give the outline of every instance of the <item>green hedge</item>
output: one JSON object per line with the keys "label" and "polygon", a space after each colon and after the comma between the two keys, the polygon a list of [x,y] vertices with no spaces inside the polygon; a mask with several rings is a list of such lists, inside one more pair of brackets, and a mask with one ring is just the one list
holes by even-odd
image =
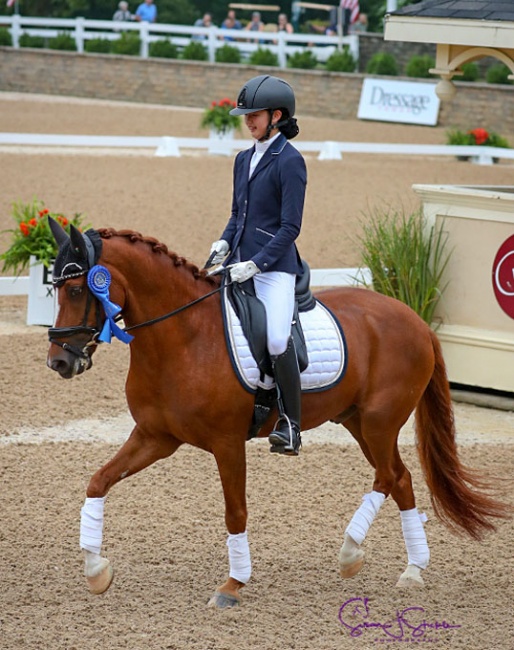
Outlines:
{"label": "green hedge", "polygon": [[367,73],[372,74],[394,76],[398,76],[398,68],[394,56],[389,53],[383,52],[378,52],[371,57],[367,65],[366,70]]}
{"label": "green hedge", "polygon": [[149,54],[151,57],[162,58],[177,59],[179,55],[177,47],[168,39],[163,39],[150,43],[149,50]]}

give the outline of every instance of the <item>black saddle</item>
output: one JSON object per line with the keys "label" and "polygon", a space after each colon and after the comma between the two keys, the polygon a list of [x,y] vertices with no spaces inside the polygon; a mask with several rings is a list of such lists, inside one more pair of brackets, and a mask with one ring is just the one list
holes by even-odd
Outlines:
{"label": "black saddle", "polygon": [[[240,321],[243,332],[248,342],[252,355],[256,361],[262,375],[273,376],[272,365],[267,346],[267,334],[265,306],[256,295],[253,280],[253,278],[243,283],[234,283],[227,286],[227,294],[234,310]],[[302,260],[303,274],[297,277],[295,291],[295,306],[292,325],[292,334],[301,373],[308,367],[307,348],[298,313],[314,309],[316,301],[310,289],[310,270],[308,264]]]}

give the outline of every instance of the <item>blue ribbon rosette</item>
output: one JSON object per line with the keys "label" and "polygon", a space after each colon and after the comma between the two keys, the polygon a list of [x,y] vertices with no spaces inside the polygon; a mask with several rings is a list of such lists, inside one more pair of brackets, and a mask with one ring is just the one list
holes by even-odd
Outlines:
{"label": "blue ribbon rosette", "polygon": [[122,310],[120,306],[110,301],[109,290],[111,282],[111,276],[109,270],[101,265],[95,265],[89,270],[87,278],[88,287],[93,294],[101,303],[105,313],[106,319],[97,341],[111,343],[112,334],[121,341],[128,344],[132,341],[134,337],[121,329],[116,323],[114,319]]}

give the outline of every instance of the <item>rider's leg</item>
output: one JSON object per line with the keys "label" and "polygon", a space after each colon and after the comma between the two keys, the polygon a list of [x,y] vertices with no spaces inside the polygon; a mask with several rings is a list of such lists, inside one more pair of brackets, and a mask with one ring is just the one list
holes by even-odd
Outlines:
{"label": "rider's leg", "polygon": [[276,384],[278,389],[280,417],[274,430],[270,436],[271,451],[291,455],[297,455],[301,444],[300,433],[301,411],[301,389],[300,376],[296,354],[291,337],[291,326],[294,309],[294,294],[296,275],[280,272],[268,272],[254,276],[256,294],[266,307],[268,347],[272,360]]}

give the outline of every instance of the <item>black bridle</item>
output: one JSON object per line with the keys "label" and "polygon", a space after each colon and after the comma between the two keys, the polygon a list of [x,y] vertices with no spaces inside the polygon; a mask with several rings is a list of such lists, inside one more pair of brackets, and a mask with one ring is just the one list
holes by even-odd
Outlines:
{"label": "black bridle", "polygon": [[[101,304],[88,287],[88,292],[86,306],[84,316],[81,325],[65,327],[55,327],[49,328],[48,333],[50,343],[54,344],[71,353],[83,359],[90,359],[89,349],[93,346],[100,344],[98,337],[102,329],[102,315],[103,309]],[[214,295],[220,292],[228,286],[231,282],[224,279],[219,287],[212,291],[174,310],[156,318],[150,319],[138,324],[123,328],[122,332],[127,332],[132,331],[161,322],[178,314]],[[59,339],[69,339],[77,335],[86,335],[89,339],[80,347],[67,342],[63,342]],[[87,325],[89,314],[93,300],[95,301],[96,313],[96,326]],[[63,281],[60,278],[54,285],[62,285]],[[122,313],[115,318],[117,322],[122,319]]]}

